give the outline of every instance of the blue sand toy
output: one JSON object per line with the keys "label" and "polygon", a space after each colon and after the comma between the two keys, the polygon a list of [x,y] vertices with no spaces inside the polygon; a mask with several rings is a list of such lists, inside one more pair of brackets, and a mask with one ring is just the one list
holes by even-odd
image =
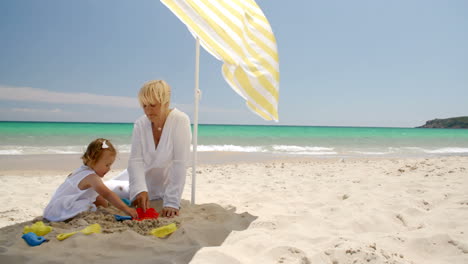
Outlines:
{"label": "blue sand toy", "polygon": [[26,242],[29,246],[36,246],[40,245],[44,242],[46,242],[50,240],[46,239],[42,236],[38,236],[34,233],[33,232],[29,232],[25,234],[22,237]]}
{"label": "blue sand toy", "polygon": [[118,215],[114,215],[116,220],[118,221],[131,220],[132,220],[132,217],[130,216],[124,216]]}
{"label": "blue sand toy", "polygon": [[121,199],[127,206],[131,206],[131,201],[130,200],[125,198],[121,198]]}

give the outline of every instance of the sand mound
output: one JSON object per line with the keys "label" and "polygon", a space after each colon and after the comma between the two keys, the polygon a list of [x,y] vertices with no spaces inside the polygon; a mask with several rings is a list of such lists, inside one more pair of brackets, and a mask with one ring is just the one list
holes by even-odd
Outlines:
{"label": "sand mound", "polygon": [[[95,212],[83,213],[68,221],[62,222],[45,222],[53,227],[53,231],[43,237],[51,240],[36,247],[29,247],[21,238],[24,226],[30,225],[36,221],[44,219],[40,217],[30,221],[6,227],[0,229],[0,263],[103,263],[131,263],[137,260],[138,263],[187,263],[201,247],[219,246],[233,230],[245,230],[256,217],[246,213],[236,214],[232,208],[227,210],[216,204],[191,205],[186,201],[182,202],[181,216],[173,218],[159,218],[155,220],[131,221],[116,222],[113,215],[120,212],[114,208],[101,208]],[[87,235],[78,233],[62,241],[56,239],[56,234],[77,231],[93,223],[100,223],[103,233]],[[179,229],[167,237],[162,239],[150,235],[149,231],[155,228],[169,224],[175,222]],[[160,211],[158,203],[151,203],[152,207]]]}

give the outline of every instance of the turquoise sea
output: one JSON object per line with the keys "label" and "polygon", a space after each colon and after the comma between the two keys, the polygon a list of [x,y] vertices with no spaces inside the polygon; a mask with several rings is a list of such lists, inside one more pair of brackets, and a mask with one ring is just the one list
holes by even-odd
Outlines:
{"label": "turquoise sea", "polygon": [[[227,151],[268,153],[282,155],[286,155],[322,157],[358,157],[362,156],[389,157],[414,156],[422,157],[433,156],[461,155],[468,156],[468,130],[460,129],[385,128],[367,127],[325,127],[303,126],[265,126],[243,125],[199,125],[198,151]],[[0,122],[0,155],[53,154],[82,153],[89,142],[96,138],[101,137],[110,139],[121,153],[129,152],[133,123],[76,123],[54,122]]]}

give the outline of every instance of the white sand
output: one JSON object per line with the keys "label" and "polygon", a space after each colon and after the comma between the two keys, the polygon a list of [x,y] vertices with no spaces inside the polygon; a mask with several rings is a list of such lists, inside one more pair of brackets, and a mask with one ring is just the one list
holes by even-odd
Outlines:
{"label": "white sand", "polygon": [[[426,159],[402,159],[344,160],[332,159],[213,165],[199,165],[197,181],[197,205],[192,206],[185,200],[180,216],[172,220],[164,219],[156,225],[175,221],[180,229],[166,239],[142,235],[129,228],[105,226],[106,233],[88,235],[78,234],[63,241],[53,238],[58,232],[78,230],[90,223],[81,218],[72,223],[56,224],[53,232],[45,236],[51,241],[36,247],[29,247],[21,238],[22,229],[41,213],[55,189],[64,179],[69,171],[21,170],[0,171],[0,263],[188,263],[328,263],[332,264],[357,263],[383,263],[468,264],[468,157],[446,157]],[[183,199],[190,200],[191,179],[189,175]]]}

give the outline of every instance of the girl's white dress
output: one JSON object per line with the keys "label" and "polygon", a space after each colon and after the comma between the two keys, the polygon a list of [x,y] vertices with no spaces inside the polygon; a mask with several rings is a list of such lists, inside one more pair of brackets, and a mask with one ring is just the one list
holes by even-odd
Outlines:
{"label": "girl's white dress", "polygon": [[84,211],[95,211],[96,207],[94,204],[98,194],[92,187],[84,190],[79,190],[78,184],[87,176],[91,174],[96,174],[96,172],[87,166],[83,165],[73,172],[58,188],[55,192],[50,202],[44,210],[44,218],[50,221],[62,221],[71,218]]}
{"label": "girl's white dress", "polygon": [[163,207],[179,208],[186,177],[186,167],[190,162],[190,153],[191,135],[190,120],[186,114],[174,108],[169,114],[166,120],[158,146],[155,147],[152,131],[151,122],[145,115],[140,117],[134,124],[131,151],[128,164],[128,169],[113,179],[105,182],[105,184],[122,198],[133,200],[139,193],[144,191],[148,192],[150,200],[163,199]]}

